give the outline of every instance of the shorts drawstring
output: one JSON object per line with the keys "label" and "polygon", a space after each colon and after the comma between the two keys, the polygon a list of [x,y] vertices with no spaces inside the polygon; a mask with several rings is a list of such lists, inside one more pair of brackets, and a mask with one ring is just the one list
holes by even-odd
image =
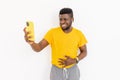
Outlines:
{"label": "shorts drawstring", "polygon": [[66,68],[63,68],[63,75],[65,78],[65,80],[69,79],[68,78],[68,72]]}

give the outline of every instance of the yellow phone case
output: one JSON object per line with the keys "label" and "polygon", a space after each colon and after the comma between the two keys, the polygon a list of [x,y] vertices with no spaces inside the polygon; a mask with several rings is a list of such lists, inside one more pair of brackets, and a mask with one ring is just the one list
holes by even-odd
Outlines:
{"label": "yellow phone case", "polygon": [[28,36],[30,36],[29,40],[32,41],[36,40],[35,39],[34,34],[34,25],[32,21],[28,21],[26,22],[27,28],[26,26],[26,31],[30,33],[29,34]]}

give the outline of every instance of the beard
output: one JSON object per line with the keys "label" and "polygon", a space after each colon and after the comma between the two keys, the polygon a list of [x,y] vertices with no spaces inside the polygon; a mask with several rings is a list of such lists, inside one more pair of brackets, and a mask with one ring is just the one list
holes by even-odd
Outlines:
{"label": "beard", "polygon": [[62,28],[62,30],[69,30],[71,26],[69,26],[65,28]]}

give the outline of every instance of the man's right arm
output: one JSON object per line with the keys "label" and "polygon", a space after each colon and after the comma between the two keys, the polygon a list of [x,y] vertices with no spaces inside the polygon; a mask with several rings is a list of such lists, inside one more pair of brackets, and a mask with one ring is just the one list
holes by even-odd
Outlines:
{"label": "man's right arm", "polygon": [[26,31],[26,28],[24,28],[25,37],[24,35],[24,37],[27,43],[30,44],[30,45],[34,51],[39,52],[43,49],[48,45],[49,45],[48,41],[44,39],[43,39],[38,43],[33,42],[35,41],[31,41],[28,39],[32,37],[28,36],[30,33]]}
{"label": "man's right arm", "polygon": [[46,41],[48,40],[43,39],[38,43],[32,42],[34,43],[30,44],[33,50],[37,52],[39,52],[43,49],[48,45],[50,44]]}

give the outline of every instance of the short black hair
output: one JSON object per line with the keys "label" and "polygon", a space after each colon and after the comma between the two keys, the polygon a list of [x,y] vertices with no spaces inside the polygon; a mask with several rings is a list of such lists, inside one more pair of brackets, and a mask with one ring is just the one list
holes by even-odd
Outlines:
{"label": "short black hair", "polygon": [[73,12],[71,8],[62,8],[59,13],[59,15],[64,14],[70,14],[73,19]]}

